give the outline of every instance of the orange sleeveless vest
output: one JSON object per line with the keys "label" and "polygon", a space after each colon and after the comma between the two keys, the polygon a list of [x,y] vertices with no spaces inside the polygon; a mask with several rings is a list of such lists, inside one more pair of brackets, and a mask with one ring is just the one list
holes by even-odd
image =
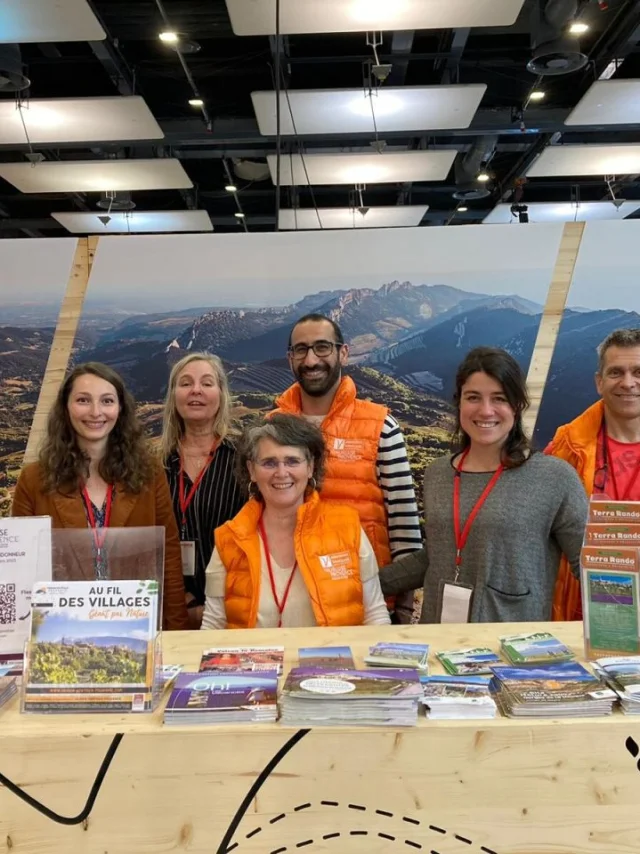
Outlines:
{"label": "orange sleeveless vest", "polygon": [[[296,559],[309,593],[317,626],[351,626],[362,625],[364,621],[363,591],[359,568],[359,555],[361,528],[357,512],[349,507],[326,504],[315,491],[298,510],[294,538]],[[257,527],[262,511],[262,504],[251,498],[234,518],[215,530],[215,545],[227,572],[226,577],[225,604],[228,628],[255,628],[259,604],[262,562],[259,536]]]}
{"label": "orange sleeveless vest", "polygon": [[[321,491],[323,501],[347,504],[358,510],[361,525],[372,545],[379,566],[385,566],[391,562],[386,508],[377,477],[377,459],[379,440],[388,411],[385,406],[357,398],[356,386],[350,377],[343,377],[338,388],[330,409],[320,428],[327,446],[327,464]],[[300,386],[296,383],[275,400],[277,411],[301,416],[302,408]]]}
{"label": "orange sleeveless vest", "polygon": [[[595,476],[598,434],[604,418],[604,404],[600,401],[586,410],[572,422],[558,428],[552,441],[544,451],[568,462],[577,472],[584,486],[588,496],[592,496]],[[579,582],[574,576],[564,556],[561,561],[555,588],[552,615],[553,621],[582,620],[582,606]]]}

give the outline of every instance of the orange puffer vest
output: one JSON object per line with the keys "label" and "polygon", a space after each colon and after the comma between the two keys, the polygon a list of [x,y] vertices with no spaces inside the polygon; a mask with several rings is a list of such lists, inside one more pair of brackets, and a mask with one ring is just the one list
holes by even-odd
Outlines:
{"label": "orange puffer vest", "polygon": [[[331,407],[320,428],[327,448],[327,461],[325,474],[321,489],[323,501],[338,502],[352,506],[358,511],[360,522],[372,545],[379,566],[385,566],[391,562],[386,510],[383,493],[378,484],[377,471],[377,456],[380,437],[388,410],[385,406],[356,398],[356,386],[350,377],[343,377],[338,388]],[[296,383],[275,400],[277,411],[297,415],[302,415],[302,407],[300,386]]]}
{"label": "orange puffer vest", "polygon": [[[357,512],[351,508],[328,504],[321,500],[315,490],[298,510],[294,540],[296,560],[310,596],[317,626],[350,626],[363,625],[364,619],[363,590],[359,567],[361,528]],[[259,604],[262,563],[258,526],[263,506],[252,498],[233,519],[215,530],[215,545],[227,572],[226,579],[225,604],[228,628],[255,628]]]}
{"label": "orange puffer vest", "polygon": [[[545,452],[565,460],[574,468],[582,481],[588,496],[592,496],[595,476],[598,434],[604,419],[604,405],[600,400],[571,422],[558,428],[552,442],[546,447]],[[582,619],[582,608],[579,582],[574,576],[564,556],[560,565],[554,593],[553,612],[553,620],[565,621]]]}

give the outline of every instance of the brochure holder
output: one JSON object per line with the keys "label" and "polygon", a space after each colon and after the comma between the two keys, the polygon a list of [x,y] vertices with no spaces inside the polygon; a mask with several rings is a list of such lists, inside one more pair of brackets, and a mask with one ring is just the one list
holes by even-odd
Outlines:
{"label": "brochure holder", "polygon": [[22,686],[22,712],[76,712],[84,714],[110,712],[151,712],[158,706],[163,689],[161,645],[165,530],[161,527],[78,529],[56,529],[52,531],[52,582],[34,586],[29,639],[25,649],[25,674]]}

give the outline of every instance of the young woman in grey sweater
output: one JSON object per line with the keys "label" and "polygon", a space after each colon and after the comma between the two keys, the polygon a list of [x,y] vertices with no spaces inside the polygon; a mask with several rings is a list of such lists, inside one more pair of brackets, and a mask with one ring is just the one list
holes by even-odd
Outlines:
{"label": "young woman in grey sweater", "polygon": [[423,586],[424,593],[421,622],[430,623],[440,621],[443,595],[466,598],[465,588],[452,589],[453,581],[472,590],[468,619],[473,622],[550,621],[552,601],[560,557],[563,552],[577,577],[588,504],[585,491],[574,469],[560,459],[533,452],[523,429],[522,416],[528,405],[525,377],[517,362],[505,351],[491,348],[475,348],[460,365],[456,377],[457,428],[453,444],[454,455],[437,459],[426,468],[424,480],[425,547],[380,570],[380,579],[384,595],[391,595]]}

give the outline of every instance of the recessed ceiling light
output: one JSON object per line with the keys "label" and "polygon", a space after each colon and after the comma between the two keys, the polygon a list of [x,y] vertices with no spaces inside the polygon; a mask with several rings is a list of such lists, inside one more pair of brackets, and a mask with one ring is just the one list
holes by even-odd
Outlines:
{"label": "recessed ceiling light", "polygon": [[166,31],[159,34],[159,38],[162,42],[167,43],[175,44],[179,41],[179,37],[177,33],[172,31]]}
{"label": "recessed ceiling light", "polygon": [[204,102],[202,99],[198,98],[193,98],[188,101],[189,105],[195,107],[199,107],[197,108],[204,106]]}
{"label": "recessed ceiling light", "polygon": [[461,206],[457,208],[457,212],[466,212],[468,211],[468,207],[466,206]]}
{"label": "recessed ceiling light", "polygon": [[230,193],[234,193],[237,192],[237,188],[234,184],[229,184],[225,186],[224,190]]}
{"label": "recessed ceiling light", "polygon": [[491,179],[490,178],[489,174],[485,172],[482,172],[478,174],[477,179],[478,181],[483,183],[487,182]]}
{"label": "recessed ceiling light", "polygon": [[530,93],[529,98],[530,101],[539,101],[543,100],[545,96],[545,92],[541,90],[535,90]]}
{"label": "recessed ceiling light", "polygon": [[569,33],[576,35],[583,34],[589,30],[589,25],[585,23],[581,22],[573,22],[569,28]]}
{"label": "recessed ceiling light", "polygon": [[242,212],[239,211],[234,213],[234,216],[239,219],[243,219],[245,216],[246,215]]}

